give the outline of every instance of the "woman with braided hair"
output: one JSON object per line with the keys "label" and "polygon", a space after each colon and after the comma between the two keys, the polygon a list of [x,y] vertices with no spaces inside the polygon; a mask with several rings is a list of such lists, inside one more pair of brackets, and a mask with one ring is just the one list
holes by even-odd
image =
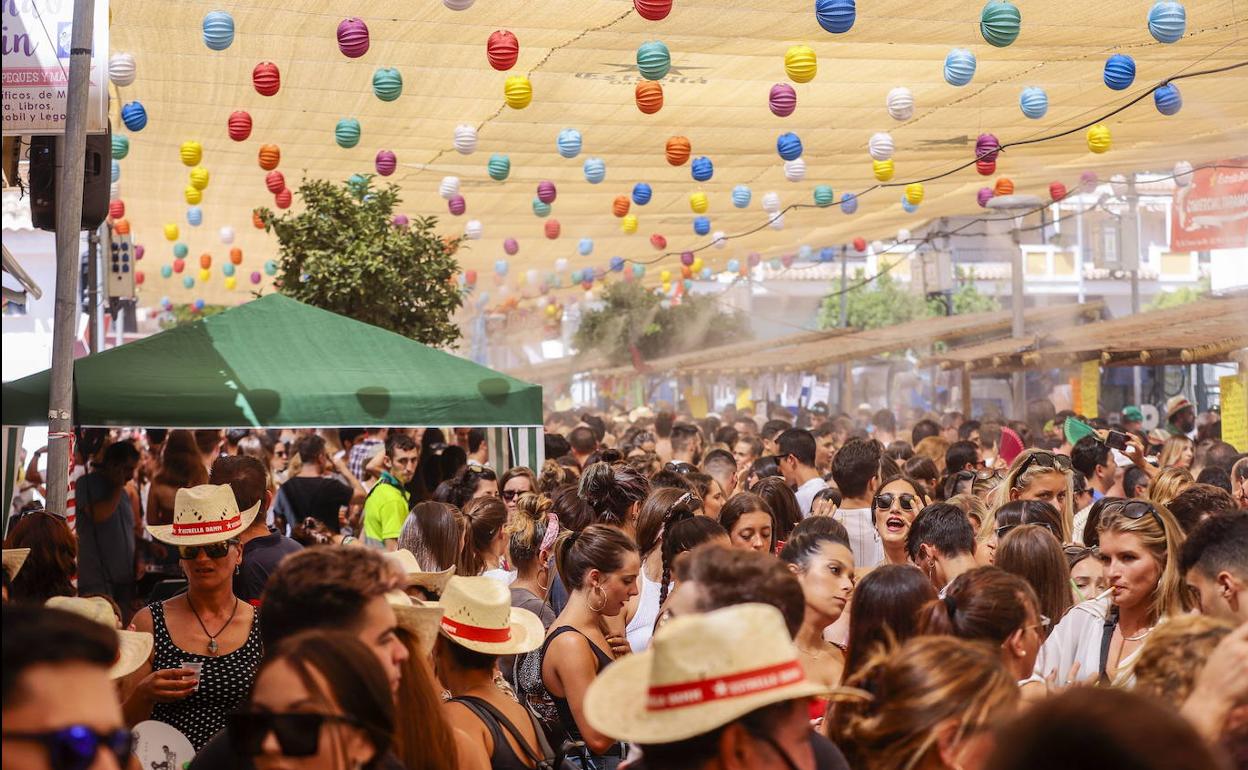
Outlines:
{"label": "woman with braided hair", "polygon": [[693,516],[702,509],[702,501],[690,491],[664,487],[656,490],[646,498],[636,518],[635,538],[643,565],[639,577],[639,593],[626,609],[626,635],[629,645],[634,652],[639,652],[648,646],[661,606],[661,581],[663,570],[661,547],[667,530],[674,519]]}
{"label": "woman with braided hair", "polygon": [[659,593],[660,617],[673,588],[673,579],[677,557],[705,543],[714,542],[728,548],[730,543],[727,531],[717,521],[706,516],[678,514],[674,515],[666,527],[660,548],[662,557],[662,574]]}

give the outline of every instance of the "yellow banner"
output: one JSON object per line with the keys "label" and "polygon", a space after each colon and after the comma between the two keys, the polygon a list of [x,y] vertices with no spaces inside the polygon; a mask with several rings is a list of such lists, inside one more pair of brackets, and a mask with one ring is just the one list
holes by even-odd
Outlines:
{"label": "yellow banner", "polygon": [[747,387],[738,391],[736,402],[736,407],[740,410],[753,408],[753,403],[751,389]]}
{"label": "yellow banner", "polygon": [[1241,452],[1248,452],[1248,376],[1240,374],[1220,377],[1221,438]]}
{"label": "yellow banner", "polygon": [[1096,360],[1082,362],[1080,369],[1080,413],[1089,419],[1099,417],[1098,409],[1100,385],[1100,363]]}

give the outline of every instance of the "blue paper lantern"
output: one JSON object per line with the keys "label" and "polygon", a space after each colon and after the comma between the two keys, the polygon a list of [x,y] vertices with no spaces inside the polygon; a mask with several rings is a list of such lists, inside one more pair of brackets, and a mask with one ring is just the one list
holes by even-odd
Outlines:
{"label": "blue paper lantern", "polygon": [[819,261],[824,263],[831,262],[835,259],[836,254],[836,250],[830,247],[824,247],[820,249],[819,256]]}
{"label": "blue paper lantern", "polygon": [[622,272],[625,266],[625,261],[623,257],[617,256],[613,256],[610,260],[610,270],[613,272]]}
{"label": "blue paper lantern", "polygon": [[193,276],[187,275],[183,277],[182,282],[184,288],[189,289],[193,288],[195,284]]}
{"label": "blue paper lantern", "polygon": [[639,279],[644,277],[645,273],[645,266],[640,264],[635,264],[632,266],[632,270],[634,277]]}
{"label": "blue paper lantern", "polygon": [[124,124],[128,130],[135,132],[141,131],[147,125],[148,117],[144,107],[138,100],[125,104],[121,109],[121,116]]}
{"label": "blue paper lantern", "polygon": [[709,218],[705,216],[696,216],[693,221],[693,228],[695,233],[700,236],[707,235],[710,231],[711,224]]}
{"label": "blue paper lantern", "polygon": [[752,194],[751,190],[746,184],[739,184],[733,188],[731,196],[733,205],[738,208],[747,208],[751,202]]}
{"label": "blue paper lantern", "polygon": [[980,27],[981,33],[986,42],[996,47],[1006,47],[1013,43],[1018,37],[1021,23],[1021,15],[1018,8],[1005,0],[991,0],[982,8]]}
{"label": "blue paper lantern", "polygon": [[709,266],[704,266],[700,272],[700,276],[702,280],[710,280],[713,276],[713,272]]}
{"label": "blue paper lantern", "polygon": [[1159,42],[1168,44],[1176,42],[1184,36],[1186,25],[1186,15],[1184,6],[1180,3],[1172,0],[1159,0],[1150,10],[1148,18],[1148,25],[1150,33]]}
{"label": "blue paper lantern", "polygon": [[1156,108],[1163,115],[1170,116],[1179,112],[1182,107],[1182,98],[1178,88],[1172,83],[1166,83],[1155,90],[1153,94]]}
{"label": "blue paper lantern", "polygon": [[814,187],[813,195],[815,204],[820,207],[826,207],[832,205],[835,201],[834,191],[830,185],[821,184]]}
{"label": "blue paper lantern", "polygon": [[1029,87],[1023,89],[1020,95],[1020,108],[1024,115],[1031,119],[1040,119],[1047,113],[1048,105],[1047,93],[1040,87]]}
{"label": "blue paper lantern", "polygon": [[560,155],[565,158],[574,158],[581,152],[582,144],[582,137],[580,132],[573,128],[565,128],[558,134],[557,141],[557,149]]}
{"label": "blue paper lantern", "polygon": [[815,7],[816,18],[821,27],[828,32],[836,34],[845,33],[851,29],[856,19],[856,13],[855,0],[816,0]]}
{"label": "blue paper lantern", "polygon": [[903,210],[907,213],[915,213],[918,209],[918,205],[910,203],[903,194],[901,198],[901,202]]}
{"label": "blue paper lantern", "polygon": [[795,133],[787,132],[778,137],[776,145],[778,153],[783,160],[788,161],[794,160],[800,157],[802,153],[802,144],[800,139]]}
{"label": "blue paper lantern", "polygon": [[687,292],[692,289],[692,279],[682,279],[682,285],[683,289]]}
{"label": "blue paper lantern", "polygon": [[592,184],[597,184],[603,181],[605,177],[605,162],[600,158],[592,157],[585,160],[583,166],[583,170],[586,180]]}
{"label": "blue paper lantern", "polygon": [[111,183],[117,183],[121,176],[121,167],[119,161],[115,159],[111,160],[110,179]]}
{"label": "blue paper lantern", "polygon": [[841,198],[840,207],[843,213],[847,214],[851,214],[855,213],[858,207],[858,203],[856,195],[848,193],[844,193]]}
{"label": "blue paper lantern", "polygon": [[180,242],[176,242],[173,247],[173,253],[176,258],[185,258],[188,254],[189,250],[187,244]]}
{"label": "blue paper lantern", "polygon": [[128,154],[130,148],[128,137],[121,134],[114,134],[111,138],[111,154],[114,159],[124,159]]}
{"label": "blue paper lantern", "polygon": [[813,251],[810,246],[806,244],[802,244],[799,248],[798,255],[802,261],[810,261]]}
{"label": "blue paper lantern", "polygon": [[954,48],[947,54],[944,65],[944,77],[947,83],[954,86],[964,86],[972,80],[976,67],[976,59],[973,53],[966,49]]}
{"label": "blue paper lantern", "polygon": [[1135,62],[1130,56],[1122,54],[1113,54],[1105,62],[1103,79],[1106,86],[1114,90],[1123,90],[1127,88],[1133,83],[1136,72]]}
{"label": "blue paper lantern", "polygon": [[508,178],[510,171],[510,163],[509,156],[497,153],[492,155],[487,164],[487,169],[489,177],[496,181],[502,181]]}
{"label": "blue paper lantern", "polygon": [[497,275],[501,277],[507,275],[509,268],[509,264],[507,260],[503,259],[500,259],[495,262],[494,270]]}
{"label": "blue paper lantern", "polygon": [[193,306],[196,311],[202,312],[205,306],[205,302],[202,298],[198,298],[193,301]]}
{"label": "blue paper lantern", "polygon": [[700,156],[692,162],[691,167],[692,178],[696,181],[702,182],[710,180],[713,175],[713,165],[710,159],[704,156]]}
{"label": "blue paper lantern", "polygon": [[277,264],[275,260],[270,259],[265,262],[263,267],[266,274],[270,276],[276,275],[277,271]]}
{"label": "blue paper lantern", "polygon": [[227,49],[232,43],[234,36],[234,20],[228,12],[216,10],[208,13],[203,17],[202,30],[204,43],[210,50],[219,51]]}
{"label": "blue paper lantern", "polygon": [[729,259],[727,263],[726,262],[727,271],[734,274],[740,272],[740,264],[739,260],[735,259]]}
{"label": "blue paper lantern", "polygon": [[669,72],[671,64],[669,48],[661,41],[649,41],[642,44],[637,50],[636,58],[639,74],[647,80],[655,81],[660,80]]}
{"label": "blue paper lantern", "polygon": [[227,277],[231,277],[235,275],[236,269],[235,265],[229,262],[223,263],[222,269],[223,275]]}
{"label": "blue paper lantern", "polygon": [[161,266],[160,271],[162,278],[169,279],[172,275],[172,266],[167,264]]}
{"label": "blue paper lantern", "polygon": [[586,237],[579,239],[578,246],[578,253],[582,256],[587,256],[591,254],[593,250],[594,244],[593,239]]}
{"label": "blue paper lantern", "polygon": [[187,209],[186,217],[189,224],[196,227],[202,224],[202,210],[197,206],[192,206]]}
{"label": "blue paper lantern", "polygon": [[345,148],[353,148],[359,143],[361,132],[361,127],[359,121],[354,118],[343,118],[338,121],[335,130],[335,140],[340,147]]}
{"label": "blue paper lantern", "polygon": [[651,200],[652,194],[652,189],[650,185],[646,183],[636,183],[632,191],[632,202],[640,206],[645,205]]}
{"label": "blue paper lantern", "polygon": [[532,209],[534,214],[539,217],[547,217],[551,212],[551,208],[550,204],[544,202],[537,198],[534,198],[532,202]]}

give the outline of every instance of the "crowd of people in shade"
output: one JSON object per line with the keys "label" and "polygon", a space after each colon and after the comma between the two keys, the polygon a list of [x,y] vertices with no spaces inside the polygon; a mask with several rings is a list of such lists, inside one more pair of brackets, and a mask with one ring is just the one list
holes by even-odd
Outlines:
{"label": "crowd of people in shade", "polygon": [[548,415],[543,466],[493,469],[482,429],[195,430],[78,431],[68,510],[45,510],[36,502],[42,480],[37,452],[17,492],[4,546],[3,767],[63,770],[136,767],[131,728],[154,719],[181,732],[197,751],[188,768],[485,769],[737,768],[894,770],[1225,769],[1248,766],[1248,457],[1221,441],[1218,422],[1178,396],[1165,405],[1162,428],[1145,433],[1142,410],[1129,406],[1111,422],[1033,407],[1026,420],[968,420],[961,415],[829,414],[818,408],[760,414],[732,408],[706,418],[648,408]]}

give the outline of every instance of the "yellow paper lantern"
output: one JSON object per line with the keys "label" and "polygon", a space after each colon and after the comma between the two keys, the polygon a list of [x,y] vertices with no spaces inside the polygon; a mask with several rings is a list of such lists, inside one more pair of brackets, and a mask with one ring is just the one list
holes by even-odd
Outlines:
{"label": "yellow paper lantern", "polygon": [[701,214],[706,212],[709,207],[709,201],[707,195],[700,190],[690,194],[689,199],[691,209],[696,213]]}
{"label": "yellow paper lantern", "polygon": [[881,161],[877,160],[872,162],[874,178],[881,182],[886,182],[892,179],[895,169],[893,160],[890,159]]}
{"label": "yellow paper lantern", "polygon": [[665,269],[660,272],[660,279],[661,283],[666,284],[670,284],[672,276],[670,270]]}
{"label": "yellow paper lantern", "polygon": [[232,276],[224,278],[224,285],[227,290],[234,290],[236,287],[236,277]]}
{"label": "yellow paper lantern", "polygon": [[919,205],[922,201],[924,197],[924,186],[920,183],[911,183],[906,186],[904,191],[907,202],[913,205]]}
{"label": "yellow paper lantern", "polygon": [[635,214],[628,214],[621,219],[621,230],[628,234],[632,234],[636,232],[638,228],[638,220]]}
{"label": "yellow paper lantern", "polygon": [[523,76],[513,76],[506,78],[504,88],[506,105],[514,109],[523,109],[530,104],[532,97],[532,88],[529,79]]}
{"label": "yellow paper lantern", "polygon": [[201,283],[209,281],[211,277],[211,271],[208,269],[201,269],[198,275],[198,279]]}
{"label": "yellow paper lantern", "polygon": [[815,52],[809,46],[799,45],[789,48],[785,55],[785,67],[786,73],[790,79],[797,83],[807,83],[815,77],[817,70],[817,64]]}
{"label": "yellow paper lantern", "polygon": [[202,201],[203,195],[201,190],[193,186],[189,185],[185,188],[184,193],[186,203],[190,205],[197,205]]}
{"label": "yellow paper lantern", "polygon": [[1110,132],[1107,126],[1103,124],[1096,124],[1089,128],[1086,135],[1088,148],[1092,153],[1101,154],[1107,152],[1111,147],[1112,142]]}
{"label": "yellow paper lantern", "polygon": [[179,226],[175,223],[166,223],[164,226],[164,236],[169,241],[176,241],[179,235]]}
{"label": "yellow paper lantern", "polygon": [[695,257],[695,258],[691,265],[689,266],[692,272],[696,274],[701,272],[704,266],[704,260],[700,257]]}
{"label": "yellow paper lantern", "polygon": [[198,190],[203,190],[208,186],[209,180],[209,172],[201,166],[197,166],[190,171],[190,185]]}
{"label": "yellow paper lantern", "polygon": [[193,167],[200,163],[202,156],[202,146],[200,142],[192,140],[188,140],[183,142],[180,147],[180,154],[183,164],[189,167]]}

